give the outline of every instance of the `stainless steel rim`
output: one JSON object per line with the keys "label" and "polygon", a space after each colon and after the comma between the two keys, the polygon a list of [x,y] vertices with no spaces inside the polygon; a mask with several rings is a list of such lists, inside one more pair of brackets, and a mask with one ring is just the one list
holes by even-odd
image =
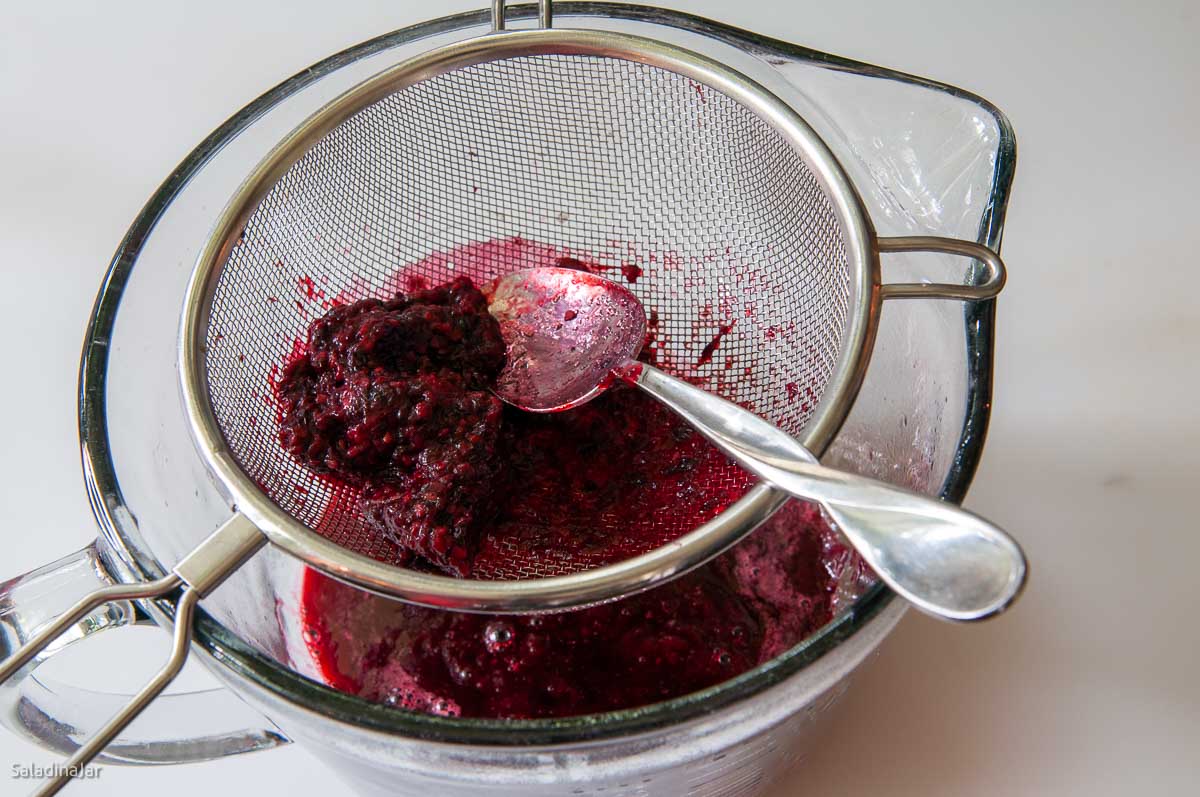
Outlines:
{"label": "stainless steel rim", "polygon": [[540,29],[495,33],[442,47],[390,68],[336,98],[293,131],[259,164],[224,210],[201,253],[185,299],[179,350],[184,405],[201,455],[228,490],[236,506],[275,545],[328,574],[374,592],[429,606],[484,612],[544,610],[585,605],[637,592],[701,565],[739,541],[788,499],[784,493],[761,483],[718,517],[664,547],[619,563],[567,576],[515,581],[473,581],[423,574],[390,566],[340,547],[304,526],[266,497],[235,461],[216,422],[208,396],[204,349],[209,307],[219,274],[245,223],[261,198],[316,141],[357,111],[390,94],[434,75],[488,61],[523,55],[589,55],[622,58],[666,69],[715,88],[755,111],[802,153],[824,190],[843,229],[852,289],[855,293],[837,365],[801,443],[820,455],[843,423],[861,384],[872,346],[881,299],[878,256],[873,228],[853,185],[830,150],[795,111],[756,82],[708,58],[676,46],[636,36],[601,31]]}

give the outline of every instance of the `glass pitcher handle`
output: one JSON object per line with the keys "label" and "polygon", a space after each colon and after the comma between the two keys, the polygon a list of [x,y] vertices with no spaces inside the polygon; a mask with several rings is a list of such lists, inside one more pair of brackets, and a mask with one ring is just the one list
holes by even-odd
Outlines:
{"label": "glass pitcher handle", "polygon": [[[280,746],[290,741],[226,689],[216,689],[162,696],[142,713],[133,732],[120,735],[94,760],[101,763],[154,765],[195,762]],[[33,671],[44,661],[67,646],[99,632],[136,623],[154,624],[139,618],[130,600],[117,600],[104,604],[87,614],[0,687],[0,722],[17,734],[41,746],[63,754],[73,753],[120,709],[132,696],[87,690],[34,677]],[[0,585],[0,662],[5,661],[20,647],[79,600],[101,588],[119,586],[106,571],[94,543],[79,551]]]}

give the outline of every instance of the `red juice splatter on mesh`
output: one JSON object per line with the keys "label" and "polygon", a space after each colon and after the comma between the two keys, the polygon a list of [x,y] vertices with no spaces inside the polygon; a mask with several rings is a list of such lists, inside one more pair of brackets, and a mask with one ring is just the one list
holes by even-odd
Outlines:
{"label": "red juice splatter on mesh", "polygon": [[703,348],[700,355],[697,360],[696,364],[697,368],[710,362],[714,354],[718,348],[723,337],[732,330],[734,323],[730,322],[729,324],[723,324],[718,327],[718,331],[708,343]]}
{"label": "red juice splatter on mesh", "polygon": [[312,300],[318,296],[314,282],[310,276],[305,275],[298,279],[298,284],[305,298]]}

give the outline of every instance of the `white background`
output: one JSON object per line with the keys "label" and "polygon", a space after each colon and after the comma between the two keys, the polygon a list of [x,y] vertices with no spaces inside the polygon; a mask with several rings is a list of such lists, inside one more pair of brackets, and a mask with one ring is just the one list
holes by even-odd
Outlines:
{"label": "white background", "polygon": [[[1006,616],[977,627],[949,626],[910,614],[858,679],[825,743],[778,794],[1062,795],[1193,794],[1200,777],[1200,533],[1193,515],[1200,469],[1200,352],[1196,285],[1200,172],[1200,16],[1193,2],[1088,2],[945,0],[914,2],[674,0],[673,6],[817,48],[965,86],[995,102],[1012,119],[1020,143],[1017,177],[1003,246],[1012,277],[999,306],[995,402],[989,444],[967,505],[1005,525],[1027,545],[1033,578],[1020,604]],[[75,399],[77,357],[88,312],[109,256],[144,201],[187,151],[235,110],[289,75],[332,52],[431,15],[480,7],[484,2],[394,2],[2,3],[0,19],[0,517],[4,544],[0,576],[12,576],[84,545],[94,533],[79,475]],[[160,769],[105,768],[100,780],[74,787],[73,794],[341,794],[335,777],[301,750],[290,748],[216,763]],[[107,649],[88,670],[88,683],[134,686],[155,662],[123,663]],[[49,763],[53,758],[0,731],[0,794],[26,788],[9,780],[11,763]],[[156,635],[133,650],[146,659],[164,650]]]}

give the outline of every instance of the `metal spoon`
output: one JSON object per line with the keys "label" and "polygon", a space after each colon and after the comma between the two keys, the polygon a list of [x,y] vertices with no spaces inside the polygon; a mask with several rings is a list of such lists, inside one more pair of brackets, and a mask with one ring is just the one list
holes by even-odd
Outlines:
{"label": "metal spoon", "polygon": [[1026,578],[1026,559],[1016,542],[995,525],[954,505],[821,465],[808,450],[780,429],[739,406],[633,359],[642,347],[646,329],[646,313],[637,298],[624,286],[585,272],[559,268],[540,268],[512,272],[490,285],[489,311],[500,323],[509,358],[493,390],[506,403],[531,412],[555,412],[578,406],[600,394],[617,379],[634,384],[676,412],[742,467],[796,497],[820,502],[836,525],[885,583],[917,608],[939,618],[964,621],[982,619],[1003,611],[1018,595]]}

